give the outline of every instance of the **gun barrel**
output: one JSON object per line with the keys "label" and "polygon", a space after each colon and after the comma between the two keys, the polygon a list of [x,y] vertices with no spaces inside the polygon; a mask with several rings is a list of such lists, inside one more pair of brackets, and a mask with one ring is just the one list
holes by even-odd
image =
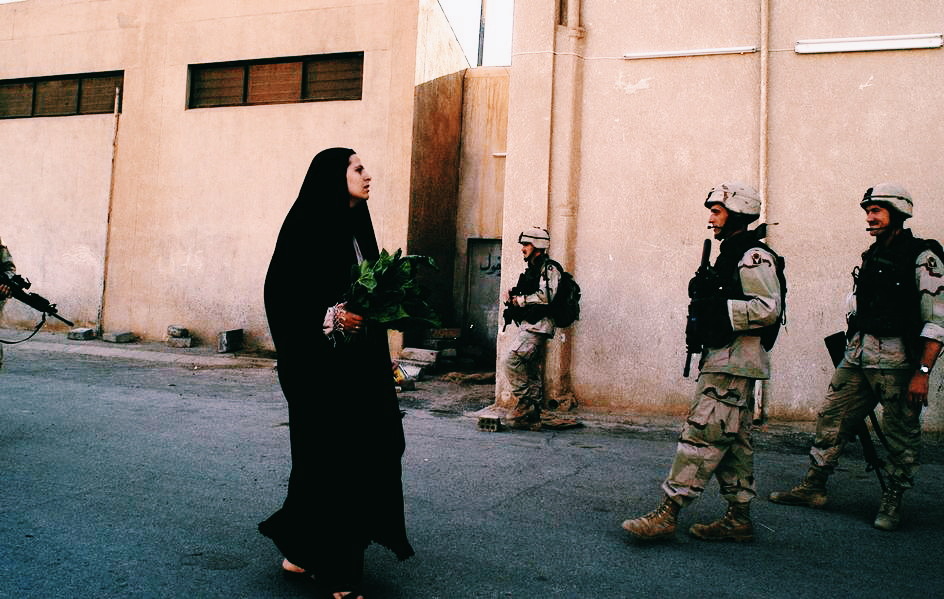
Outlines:
{"label": "gun barrel", "polygon": [[62,317],[56,313],[49,313],[49,315],[59,320],[72,328],[75,324],[71,321]]}
{"label": "gun barrel", "polygon": [[689,351],[688,350],[685,363],[683,371],[683,377],[688,378],[690,374],[691,368],[691,363],[693,352]]}
{"label": "gun barrel", "polygon": [[56,306],[52,304],[44,297],[35,293],[31,293],[16,287],[12,289],[12,297],[38,311],[53,317],[61,321],[70,326],[74,326],[74,323],[58,315]]}
{"label": "gun barrel", "polygon": [[710,261],[711,243],[711,239],[705,239],[703,243],[703,249],[700,264],[700,271],[708,267]]}

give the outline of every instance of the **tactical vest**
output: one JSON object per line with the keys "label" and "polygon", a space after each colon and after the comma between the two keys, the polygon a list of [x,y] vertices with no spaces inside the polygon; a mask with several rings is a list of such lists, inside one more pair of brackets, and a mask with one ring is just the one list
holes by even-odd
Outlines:
{"label": "tactical vest", "polygon": [[920,314],[920,293],[915,281],[915,266],[918,256],[927,249],[940,253],[940,245],[935,242],[914,237],[910,229],[903,229],[888,247],[875,243],[862,254],[863,261],[861,267],[853,271],[854,289],[856,300],[856,314],[850,322],[850,332],[861,332],[881,337],[901,337],[911,341],[919,335],[923,324]]}
{"label": "tactical vest", "polygon": [[756,229],[738,234],[724,241],[721,246],[719,255],[714,264],[713,268],[718,277],[720,287],[719,296],[727,300],[746,300],[751,299],[744,294],[740,279],[738,265],[747,251],[755,248],[762,249],[770,253],[776,262],[771,266],[775,268],[780,286],[781,313],[776,323],[765,327],[735,332],[739,335],[760,336],[762,345],[768,351],[773,347],[781,326],[785,321],[785,302],[787,289],[784,271],[784,260],[761,240]]}
{"label": "tactical vest", "polygon": [[513,288],[513,295],[531,295],[535,293],[540,289],[542,278],[542,273],[544,266],[548,259],[546,254],[541,254],[533,263],[529,263],[525,271],[519,277],[517,283]]}
{"label": "tactical vest", "polygon": [[[520,275],[516,284],[511,291],[511,295],[520,295],[524,296],[536,294],[541,287],[544,279],[542,275],[549,260],[547,254],[542,254],[527,266],[526,270]],[[539,322],[549,314],[549,308],[547,304],[532,304],[523,307],[515,306],[511,308],[511,316],[516,322],[525,321],[533,324]]]}

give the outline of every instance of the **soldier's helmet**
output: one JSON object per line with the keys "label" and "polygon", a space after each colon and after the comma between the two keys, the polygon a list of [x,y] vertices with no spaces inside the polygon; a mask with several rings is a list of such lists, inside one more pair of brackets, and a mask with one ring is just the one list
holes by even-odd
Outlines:
{"label": "soldier's helmet", "polygon": [[729,182],[717,186],[711,189],[705,201],[705,206],[709,207],[714,204],[721,204],[728,211],[746,216],[751,223],[759,217],[761,204],[758,193],[752,186],[738,182]]}
{"label": "soldier's helmet", "polygon": [[522,244],[529,243],[538,249],[545,249],[549,248],[550,242],[550,236],[547,230],[539,227],[534,226],[527,229],[519,234],[518,243]]}
{"label": "soldier's helmet", "polygon": [[868,205],[877,204],[897,212],[905,219],[909,218],[913,216],[913,202],[911,196],[905,188],[897,184],[884,182],[866,190],[860,205],[864,210]]}

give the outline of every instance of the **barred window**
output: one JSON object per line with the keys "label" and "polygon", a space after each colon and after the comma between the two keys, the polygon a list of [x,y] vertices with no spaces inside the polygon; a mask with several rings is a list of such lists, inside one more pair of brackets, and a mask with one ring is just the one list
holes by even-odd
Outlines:
{"label": "barred window", "polygon": [[195,108],[341,100],[360,100],[362,96],[363,80],[363,52],[356,52],[221,63],[196,64],[189,67],[189,94],[187,108]]}
{"label": "barred window", "polygon": [[76,75],[0,80],[0,118],[16,118],[111,113],[114,109],[116,90],[123,89],[123,72],[107,72]]}

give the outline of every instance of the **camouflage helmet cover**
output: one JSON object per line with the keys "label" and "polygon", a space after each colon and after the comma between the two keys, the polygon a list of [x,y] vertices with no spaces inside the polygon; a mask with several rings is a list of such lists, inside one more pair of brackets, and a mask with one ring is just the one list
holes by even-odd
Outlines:
{"label": "camouflage helmet cover", "polygon": [[749,217],[749,223],[759,217],[761,204],[758,193],[752,186],[738,182],[729,182],[717,186],[711,189],[705,201],[705,206],[709,207],[714,204],[721,204],[728,211]]}
{"label": "camouflage helmet cover", "polygon": [[898,184],[885,182],[877,185],[866,190],[860,205],[863,209],[872,204],[878,204],[897,212],[906,219],[913,216],[913,202],[911,196],[905,188]]}
{"label": "camouflage helmet cover", "polygon": [[550,237],[547,230],[536,226],[533,226],[523,231],[519,234],[518,243],[522,244],[529,243],[538,249],[545,249],[549,248],[550,242]]}

